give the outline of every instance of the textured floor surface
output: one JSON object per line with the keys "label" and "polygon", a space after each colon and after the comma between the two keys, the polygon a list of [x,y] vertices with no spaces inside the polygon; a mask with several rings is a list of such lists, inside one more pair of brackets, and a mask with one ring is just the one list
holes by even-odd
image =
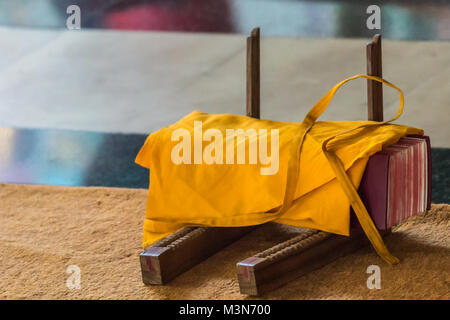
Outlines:
{"label": "textured floor surface", "polygon": [[[196,299],[242,299],[247,297],[240,294],[235,273],[235,263],[292,235],[293,230],[273,224],[263,226],[177,278],[167,286],[147,287],[142,284],[138,256],[140,249],[141,231],[147,191],[141,189],[94,188],[17,185],[0,184],[0,299]],[[450,205],[434,205],[430,211],[413,218],[396,228],[386,241],[392,252],[402,260],[401,264],[391,268],[380,260],[371,248],[362,249],[268,294],[263,298],[276,299],[450,299],[450,239],[449,235]],[[378,264],[381,269],[381,290],[369,290],[366,286],[368,265]],[[81,270],[81,289],[69,290],[66,286],[67,275],[66,270],[69,265],[77,265]]]}

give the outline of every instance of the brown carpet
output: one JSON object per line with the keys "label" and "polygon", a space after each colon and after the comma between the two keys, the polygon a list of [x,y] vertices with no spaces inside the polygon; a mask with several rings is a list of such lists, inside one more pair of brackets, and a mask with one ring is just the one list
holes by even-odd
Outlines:
{"label": "brown carpet", "polygon": [[[141,250],[141,228],[145,211],[146,190],[106,188],[81,188],[46,186],[0,185],[0,298],[7,299],[242,299],[247,297],[240,294],[235,272],[235,263],[292,235],[292,230],[272,223],[261,227],[189,271],[174,280],[167,286],[147,286],[142,285],[138,255]],[[387,246],[402,260],[401,264],[391,267],[387,265],[368,247],[360,250],[264,296],[270,299],[450,299],[450,242],[449,235],[450,205],[433,205],[432,210],[411,219],[398,227],[387,239]],[[381,267],[381,290],[369,290],[366,285],[367,277],[366,268],[373,263]],[[66,268],[70,265],[78,265],[81,270],[81,290],[69,290],[66,286]]]}

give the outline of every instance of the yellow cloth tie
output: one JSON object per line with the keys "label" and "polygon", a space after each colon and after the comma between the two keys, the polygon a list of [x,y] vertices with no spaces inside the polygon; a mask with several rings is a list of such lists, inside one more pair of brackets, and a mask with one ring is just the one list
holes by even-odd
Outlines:
{"label": "yellow cloth tie", "polygon": [[361,125],[349,130],[344,131],[325,140],[322,145],[322,149],[334,171],[339,182],[351,204],[358,219],[366,235],[380,257],[382,257],[388,264],[392,265],[398,263],[399,259],[392,255],[388,250],[383,241],[368,212],[359,196],[355,187],[346,173],[341,161],[332,150],[328,150],[327,146],[329,142],[339,136],[351,133],[363,128],[378,126],[384,125],[397,119],[402,113],[404,105],[404,96],[402,92],[399,88],[385,80],[378,77],[363,75],[356,75],[339,83],[322,99],[316,104],[308,114],[305,119],[313,119],[314,122],[326,108],[337,90],[344,84],[349,81],[360,77],[381,82],[397,90],[400,96],[400,103],[396,116],[390,120],[381,122],[372,123]]}

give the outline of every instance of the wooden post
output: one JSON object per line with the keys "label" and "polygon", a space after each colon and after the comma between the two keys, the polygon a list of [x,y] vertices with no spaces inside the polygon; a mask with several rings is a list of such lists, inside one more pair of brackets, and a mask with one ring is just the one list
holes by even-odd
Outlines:
{"label": "wooden post", "polygon": [[248,116],[260,119],[260,28],[254,28],[251,33],[251,37],[247,37],[247,56],[246,79],[246,106],[247,116]]}
{"label": "wooden post", "polygon": [[[368,108],[368,119],[374,121],[383,121],[383,84],[372,80],[367,80]],[[382,58],[381,35],[377,33],[373,38],[371,42],[367,46],[367,74],[373,76],[382,77]]]}

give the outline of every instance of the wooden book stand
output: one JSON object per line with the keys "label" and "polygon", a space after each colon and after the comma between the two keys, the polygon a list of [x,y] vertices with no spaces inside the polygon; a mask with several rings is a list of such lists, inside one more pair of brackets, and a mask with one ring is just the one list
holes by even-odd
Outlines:
{"label": "wooden book stand", "polygon": [[[350,237],[340,236],[316,230],[309,231],[279,244],[237,263],[237,272],[241,293],[249,295],[258,295],[280,286],[300,276],[326,265],[339,257],[347,254],[369,243],[362,231],[352,230]],[[191,227],[180,230],[149,246],[140,255],[143,284],[162,285],[194,266],[257,227],[257,226],[232,228],[212,227]],[[246,115],[260,119],[260,28],[254,28],[247,40],[247,86]],[[383,103],[382,84],[372,80],[368,80],[368,120],[383,121]],[[367,44],[367,74],[382,77],[381,56],[381,36],[376,34],[371,43]]]}

